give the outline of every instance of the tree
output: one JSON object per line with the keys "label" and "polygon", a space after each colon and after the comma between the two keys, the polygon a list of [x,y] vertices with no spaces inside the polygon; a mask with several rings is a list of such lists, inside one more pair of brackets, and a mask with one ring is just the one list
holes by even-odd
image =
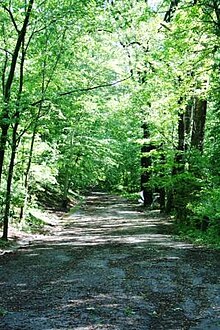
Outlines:
{"label": "tree", "polygon": [[[7,41],[5,22],[2,23],[3,33],[2,39],[4,46],[5,58],[2,73],[3,108],[1,124],[2,133],[0,139],[0,178],[2,174],[5,153],[8,138],[11,139],[11,157],[7,171],[7,185],[4,215],[4,223],[3,238],[7,239],[8,224],[11,196],[11,188],[17,147],[20,140],[27,128],[33,126],[34,131],[32,137],[31,148],[25,176],[25,190],[27,187],[27,179],[31,161],[33,145],[39,118],[42,114],[42,110],[45,106],[46,97],[46,93],[52,96],[51,92],[57,91],[54,84],[49,92],[48,88],[54,78],[54,71],[56,70],[62,51],[64,39],[69,42],[73,42],[73,37],[77,32],[76,30],[66,38],[64,38],[67,27],[76,18],[82,18],[84,13],[88,8],[86,0],[81,6],[78,2],[77,10],[83,9],[81,13],[77,11],[74,13],[71,6],[67,6],[65,1],[57,7],[54,1],[48,5],[44,1],[39,8],[37,5],[33,8],[33,1],[30,1],[27,6],[26,1],[24,6],[16,2],[12,6],[11,2],[6,2],[2,5],[3,9],[8,15],[10,19],[6,23],[11,24],[17,34],[17,38],[13,39],[15,47],[9,63],[9,52]],[[30,82],[30,72],[24,62],[28,63],[31,68],[35,67],[37,77],[42,69],[42,79],[40,91],[38,89],[39,79],[34,80],[32,75],[31,85]],[[36,115],[30,117],[35,120],[34,126],[26,120],[24,120],[24,116],[29,113],[34,106],[38,106]],[[40,54],[40,62],[42,59],[43,69],[38,67],[35,55]],[[20,78],[16,80],[16,67],[20,60]],[[34,101],[26,97],[27,89],[34,98],[38,97],[38,101]],[[46,55],[42,54],[42,46],[45,45]],[[19,9],[19,14],[15,16],[13,12],[15,9]],[[61,21],[64,15],[66,24],[60,25]],[[22,122],[24,125],[18,134],[18,129]],[[12,136],[8,133],[12,126]],[[58,55],[55,53],[60,45]],[[62,40],[62,44],[57,43],[58,40]],[[52,54],[56,54],[54,62]],[[47,60],[50,54],[50,64]],[[14,82],[14,86],[12,90],[12,82]],[[66,55],[64,61],[68,60]],[[30,22],[32,16],[34,20]],[[37,44],[41,47],[36,48]],[[30,30],[28,33],[28,24]],[[24,88],[24,82],[26,83]]]}
{"label": "tree", "polygon": [[[10,4],[10,2],[8,6],[4,4],[2,6],[2,11],[6,12],[17,35],[13,52],[12,51],[10,63],[9,60],[9,52],[7,48],[6,33],[6,28],[4,20],[2,24],[3,37],[3,41],[5,45],[4,53],[5,53],[4,59],[4,63],[2,73],[2,83],[3,105],[3,110],[1,116],[1,121],[0,125],[1,129],[0,144],[0,183],[1,181],[3,166],[5,151],[7,140],[8,130],[10,126],[11,110],[11,104],[10,103],[12,95],[12,86],[15,76],[15,72],[18,60],[18,58],[21,48],[23,49],[22,52],[20,75],[20,81],[19,85],[23,84],[23,65],[25,53],[25,38],[33,6],[34,0],[30,0],[27,5],[25,9],[25,14],[22,22],[21,20],[21,29],[15,20]],[[18,93],[18,98],[20,98],[21,90],[22,87],[20,85]],[[17,110],[16,118],[19,111]]]}

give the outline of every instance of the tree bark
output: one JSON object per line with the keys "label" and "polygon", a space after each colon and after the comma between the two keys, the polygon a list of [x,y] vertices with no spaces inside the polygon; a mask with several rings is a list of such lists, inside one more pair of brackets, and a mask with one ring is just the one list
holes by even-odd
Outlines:
{"label": "tree bark", "polygon": [[4,240],[8,240],[8,229],[9,217],[11,201],[11,191],[13,176],[14,168],[14,164],[16,155],[17,143],[17,139],[16,141],[17,135],[18,123],[19,122],[15,123],[13,130],[12,147],[10,162],[8,172],[7,185],[5,203],[5,208],[3,220],[3,234],[2,239]]}
{"label": "tree bark", "polygon": [[[150,152],[150,151],[155,148],[153,146],[149,144],[147,146],[145,143],[141,149],[142,154],[141,161],[142,170],[143,170],[141,177],[141,189],[143,192],[144,207],[145,206],[149,206],[152,204],[153,200],[153,194],[152,189],[151,189],[148,187],[147,186],[148,181],[149,183],[150,175],[149,168],[151,165],[151,156],[144,154]],[[149,132],[148,129],[147,124],[143,124],[142,127],[144,131],[143,137],[146,138],[150,137],[149,136]]]}
{"label": "tree bark", "polygon": [[207,100],[204,100],[196,98],[193,116],[193,126],[191,140],[191,146],[201,151],[202,153],[203,149],[205,131],[205,127],[207,108]]}
{"label": "tree bark", "polygon": [[65,209],[67,209],[68,203],[68,198],[69,186],[70,178],[68,166],[67,164],[65,175],[64,182],[63,194],[62,199],[62,207]]}
{"label": "tree bark", "polygon": [[16,156],[17,147],[19,142],[19,138],[17,141],[17,132],[19,124],[20,118],[20,105],[23,88],[24,78],[24,67],[25,57],[26,53],[24,48],[25,40],[26,39],[23,39],[22,44],[22,54],[20,66],[19,88],[17,98],[16,111],[14,117],[15,123],[13,127],[11,150],[11,154],[10,161],[8,169],[7,185],[5,203],[5,208],[3,220],[3,234],[2,239],[7,240],[8,238],[8,227],[10,211],[11,201],[11,191],[13,176],[14,168],[14,164]]}

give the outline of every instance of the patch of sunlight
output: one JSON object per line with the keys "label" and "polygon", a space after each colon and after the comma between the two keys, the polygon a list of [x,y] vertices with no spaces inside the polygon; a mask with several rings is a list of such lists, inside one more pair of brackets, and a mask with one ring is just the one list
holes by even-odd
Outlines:
{"label": "patch of sunlight", "polygon": [[124,225],[126,226],[122,226],[122,224],[118,223],[120,224],[113,224],[115,225],[110,224],[102,225],[102,229],[103,228],[107,229],[105,228],[114,229],[112,230],[116,229],[125,230],[123,231],[134,229],[134,230],[138,228],[142,228],[143,230],[146,229],[145,227],[152,227],[156,227],[158,225],[154,223],[156,222],[151,222],[153,223],[143,224],[146,226],[144,227],[140,227],[142,226],[134,226],[133,223],[129,224]]}
{"label": "patch of sunlight", "polygon": [[[33,249],[31,248],[23,247],[25,248],[21,248],[22,253],[24,250],[25,252],[26,253],[28,252],[28,253],[33,251]],[[29,257],[29,254],[28,254],[24,254],[25,257]]]}
{"label": "patch of sunlight", "polygon": [[155,10],[156,8],[157,10],[157,7],[161,4],[162,0],[147,0],[147,3],[149,7]]}
{"label": "patch of sunlight", "polygon": [[[47,250],[53,250],[53,247],[47,247],[49,246],[41,247],[35,246],[35,250],[44,250],[42,251]],[[46,235],[45,238],[47,238]]]}
{"label": "patch of sunlight", "polygon": [[[88,330],[95,329],[95,328],[91,328],[91,325],[87,326],[85,326],[83,327],[79,326],[79,327],[74,326],[74,330]],[[103,327],[103,324],[102,323],[98,324],[97,322],[96,326],[96,329],[98,329],[97,326],[99,326]],[[107,325],[107,328],[111,326],[109,324],[105,324],[106,327]],[[50,330],[59,330],[57,329],[47,329]]]}
{"label": "patch of sunlight", "polygon": [[168,245],[171,247],[181,249],[190,249],[195,246],[193,246],[193,245],[189,243],[179,242],[172,242],[174,241],[170,242],[173,244]]}
{"label": "patch of sunlight", "polygon": [[94,197],[91,196],[96,195],[97,195],[98,199],[100,195],[103,196],[101,195],[105,196],[107,194],[105,192],[101,192],[97,191],[98,192],[94,191],[90,193],[92,194],[89,196],[90,199]]}
{"label": "patch of sunlight", "polygon": [[68,280],[66,279],[64,280],[60,279],[55,281],[50,281],[50,284],[55,285],[59,284],[63,283],[61,284],[67,284],[65,285],[69,284],[68,285],[76,282],[76,279],[72,280]]}
{"label": "patch of sunlight", "polygon": [[[60,246],[73,246],[77,247],[84,246],[95,246],[109,244],[144,244],[149,243],[152,245],[163,246],[181,249],[189,249],[193,247],[193,245],[189,243],[173,241],[172,236],[167,234],[147,233],[135,233],[135,229],[141,228],[139,226],[135,227],[128,223],[123,226],[121,225],[109,226],[109,224],[104,225],[101,223],[98,229],[92,228],[88,228],[88,227],[84,229],[77,227],[67,232],[60,232],[58,236],[50,236],[44,237],[44,241],[36,240],[36,249],[38,249],[37,244],[43,243],[47,242],[51,250],[55,245]],[[155,227],[155,222],[149,222],[146,227],[151,228]],[[126,230],[130,230],[133,232],[126,234]],[[43,250],[49,248],[39,247]],[[120,232],[116,232],[119,230]]]}
{"label": "patch of sunlight", "polygon": [[[84,305],[85,307],[85,304],[93,304],[94,302],[99,304],[99,307],[102,303],[102,306],[110,308],[116,308],[120,305],[118,303],[110,302],[116,297],[113,295],[108,295],[101,294],[91,297],[87,297],[79,299],[72,299],[68,300],[66,304],[64,305],[64,309],[67,308],[75,306]],[[85,308],[89,311],[90,310],[94,310],[97,309],[93,306],[89,306]]]}
{"label": "patch of sunlight", "polygon": [[139,216],[141,214],[139,212],[135,211],[129,211],[125,210],[127,211],[117,211],[118,214],[129,214],[127,215],[131,214],[134,214]]}
{"label": "patch of sunlight", "polygon": [[85,301],[89,300],[87,299],[72,299],[68,301],[66,305],[65,303],[65,307],[72,307],[74,305],[76,306],[85,304]]}

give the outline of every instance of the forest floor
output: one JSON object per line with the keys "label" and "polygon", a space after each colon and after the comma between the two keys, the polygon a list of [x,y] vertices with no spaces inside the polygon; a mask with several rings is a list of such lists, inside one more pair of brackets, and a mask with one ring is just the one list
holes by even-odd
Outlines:
{"label": "forest floor", "polygon": [[87,197],[85,205],[76,212],[54,221],[50,234],[37,236],[30,241],[24,239],[19,248],[10,253],[0,255],[0,330],[54,330],[65,329],[88,330],[96,329],[139,330],[153,329],[178,330],[189,329],[193,330],[220,329],[220,252],[198,247],[173,239],[171,232],[172,226],[168,219],[164,218],[156,211],[143,212],[142,208],[119,197],[98,193],[94,193]]}

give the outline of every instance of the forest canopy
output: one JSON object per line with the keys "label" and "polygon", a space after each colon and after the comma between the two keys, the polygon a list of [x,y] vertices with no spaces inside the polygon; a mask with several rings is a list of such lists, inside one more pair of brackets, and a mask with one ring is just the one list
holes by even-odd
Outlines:
{"label": "forest canopy", "polygon": [[0,0],[0,67],[1,81],[0,94],[0,183],[1,215],[0,222],[3,232],[3,239],[7,240],[9,220],[21,225],[28,219],[32,208],[39,207],[43,195],[45,200],[51,195],[59,207],[67,208],[70,196],[84,193],[90,189],[100,189],[125,193],[137,193],[143,190],[146,206],[150,206],[155,196],[159,196],[160,211],[174,215],[177,223],[194,232],[199,231],[214,240],[220,235],[220,185],[219,178],[220,140],[219,82],[220,58],[219,44],[220,28],[220,4],[218,0],[109,0],[103,1],[59,0]]}

